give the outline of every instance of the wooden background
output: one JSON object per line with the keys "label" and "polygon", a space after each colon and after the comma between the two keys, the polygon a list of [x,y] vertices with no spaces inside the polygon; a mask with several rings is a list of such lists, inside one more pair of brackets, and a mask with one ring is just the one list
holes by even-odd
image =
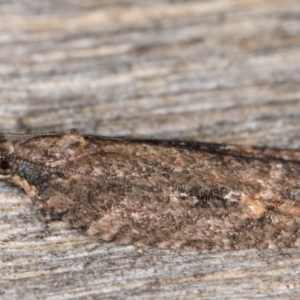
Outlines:
{"label": "wooden background", "polygon": [[[195,1],[140,0],[81,0],[22,1],[0,1],[0,131],[16,132],[66,131],[74,127],[85,134],[144,136],[300,148],[300,6],[298,0],[231,0]],[[91,239],[61,223],[51,224],[51,236],[42,237],[44,223],[32,206],[30,199],[20,190],[5,183],[0,183],[0,299],[254,299],[300,299],[300,249],[285,249],[281,251],[257,251],[207,252],[175,251],[146,248],[140,252],[131,246],[120,246]]]}

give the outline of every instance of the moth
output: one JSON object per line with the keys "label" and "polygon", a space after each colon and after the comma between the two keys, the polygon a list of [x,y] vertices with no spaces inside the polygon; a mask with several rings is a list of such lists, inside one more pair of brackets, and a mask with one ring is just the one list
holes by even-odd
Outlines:
{"label": "moth", "polygon": [[105,241],[113,241],[123,244],[145,245],[163,248],[181,248],[203,250],[224,250],[253,248],[262,249],[274,249],[300,246],[300,185],[299,181],[300,167],[300,151],[196,142],[168,141],[148,139],[120,138],[82,135],[74,129],[64,135],[55,133],[24,135],[4,133],[0,134],[0,179],[11,182],[24,190],[48,223],[54,220],[65,220],[73,227],[82,230]]}

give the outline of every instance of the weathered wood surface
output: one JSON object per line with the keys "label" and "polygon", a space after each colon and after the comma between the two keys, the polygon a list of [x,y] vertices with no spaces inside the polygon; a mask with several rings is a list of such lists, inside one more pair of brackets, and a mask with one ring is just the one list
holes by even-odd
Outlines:
{"label": "weathered wood surface", "polygon": [[[77,1],[0,1],[0,131],[22,132],[65,131],[73,127],[86,134],[149,136],[296,148],[300,148],[300,67],[300,1],[228,1],[160,1],[153,0],[133,1]],[[7,299],[192,299],[299,299],[300,249],[289,249],[278,251],[197,252],[144,249],[141,254],[132,246],[124,247],[92,240],[62,223],[52,224],[52,235],[41,239],[44,224],[23,192],[2,182],[0,188],[0,299]]]}

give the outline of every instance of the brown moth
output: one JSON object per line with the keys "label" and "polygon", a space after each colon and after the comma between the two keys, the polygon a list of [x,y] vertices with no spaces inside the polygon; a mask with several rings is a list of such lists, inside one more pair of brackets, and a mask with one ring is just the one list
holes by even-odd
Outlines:
{"label": "brown moth", "polygon": [[79,134],[75,129],[68,133],[63,135],[55,133],[30,135],[21,135],[5,133],[0,135],[0,179],[9,181],[24,189],[35,205],[45,217],[46,222],[59,219],[68,221],[72,227],[84,230],[89,234],[106,241],[113,241],[124,244],[146,245],[167,248],[212,249],[216,250],[256,248],[261,249],[271,249],[300,246],[300,186],[299,182],[300,166],[300,151],[237,146],[196,142],[165,141],[148,139],[112,138]]}

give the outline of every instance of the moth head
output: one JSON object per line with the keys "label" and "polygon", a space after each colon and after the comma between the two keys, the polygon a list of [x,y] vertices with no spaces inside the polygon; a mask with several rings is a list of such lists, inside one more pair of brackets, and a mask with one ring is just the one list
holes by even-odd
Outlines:
{"label": "moth head", "polygon": [[12,143],[7,141],[0,141],[0,178],[4,178],[7,177],[11,174],[12,170],[14,153],[14,147]]}

